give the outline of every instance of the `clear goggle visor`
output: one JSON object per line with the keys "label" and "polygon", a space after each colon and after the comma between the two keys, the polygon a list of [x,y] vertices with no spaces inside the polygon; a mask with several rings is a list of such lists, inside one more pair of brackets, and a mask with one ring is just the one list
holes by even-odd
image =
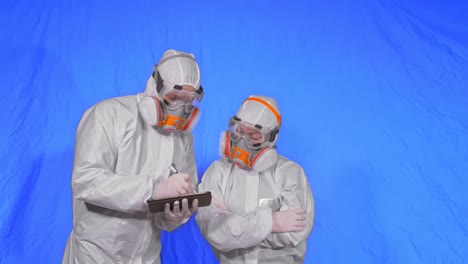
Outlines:
{"label": "clear goggle visor", "polygon": [[231,118],[229,125],[229,129],[231,136],[231,140],[237,143],[244,137],[247,147],[253,149],[257,149],[263,147],[268,144],[268,139],[270,135],[271,131],[268,131],[264,129],[259,128],[259,127],[246,122],[242,122],[235,119],[236,118]]}
{"label": "clear goggle visor", "polygon": [[183,106],[188,110],[192,110],[198,106],[204,94],[199,90],[192,91],[184,90],[180,85],[174,85],[173,88],[167,89],[163,89],[166,91],[163,96],[164,101],[170,110],[176,110]]}

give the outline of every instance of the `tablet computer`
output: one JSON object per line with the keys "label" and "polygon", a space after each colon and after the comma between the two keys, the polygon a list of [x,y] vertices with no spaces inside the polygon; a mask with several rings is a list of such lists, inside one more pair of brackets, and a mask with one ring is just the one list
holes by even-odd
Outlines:
{"label": "tablet computer", "polygon": [[147,201],[148,207],[150,212],[152,213],[163,212],[165,207],[165,204],[168,203],[170,204],[170,208],[171,212],[173,209],[173,205],[175,201],[179,201],[180,208],[181,208],[183,199],[187,199],[189,207],[191,206],[194,199],[198,199],[198,207],[210,206],[212,198],[211,193],[212,192],[205,192],[203,193],[198,193],[168,198]]}

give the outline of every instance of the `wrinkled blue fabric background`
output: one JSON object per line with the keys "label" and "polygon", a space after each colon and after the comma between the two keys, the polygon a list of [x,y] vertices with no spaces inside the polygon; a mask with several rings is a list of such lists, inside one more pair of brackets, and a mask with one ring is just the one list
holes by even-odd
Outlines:
{"label": "wrinkled blue fabric background", "polygon": [[[70,185],[75,133],[78,122],[85,109],[106,98],[142,92],[152,69],[164,50],[171,48],[192,52],[199,62],[206,95],[201,105],[203,116],[194,133],[196,154],[200,177],[212,161],[218,158],[219,135],[244,98],[252,94],[268,95],[277,98],[284,121],[278,144],[280,153],[304,166],[314,193],[316,209],[314,230],[309,237],[306,263],[468,263],[468,3],[464,1],[404,1],[400,0],[316,1],[124,1],[2,0],[0,4],[0,125],[0,263],[59,263],[72,225],[72,197]],[[217,263],[209,246],[192,218],[184,227],[163,236],[162,263]]]}

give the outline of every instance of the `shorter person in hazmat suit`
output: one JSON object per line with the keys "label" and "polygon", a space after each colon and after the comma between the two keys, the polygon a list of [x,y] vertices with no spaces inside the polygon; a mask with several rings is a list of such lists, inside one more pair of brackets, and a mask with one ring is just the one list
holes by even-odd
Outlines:
{"label": "shorter person in hazmat suit", "polygon": [[222,158],[213,162],[206,171],[199,186],[200,191],[211,191],[213,198],[212,203],[209,207],[199,208],[196,219],[202,233],[212,247],[215,254],[221,263],[302,263],[306,252],[306,241],[313,227],[314,213],[313,195],[303,168],[296,163],[278,154],[275,146],[281,126],[281,116],[276,100],[266,96],[250,96],[241,105],[236,115],[229,120],[228,129],[221,134],[219,151]]}

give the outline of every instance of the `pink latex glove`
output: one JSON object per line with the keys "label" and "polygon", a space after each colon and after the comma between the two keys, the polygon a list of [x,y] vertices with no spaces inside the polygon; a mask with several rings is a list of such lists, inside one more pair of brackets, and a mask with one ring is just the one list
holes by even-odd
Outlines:
{"label": "pink latex glove", "polygon": [[302,209],[293,209],[277,212],[273,212],[272,215],[273,224],[272,227],[272,233],[296,232],[305,230],[306,226],[306,210]]}
{"label": "pink latex glove", "polygon": [[179,203],[178,201],[174,202],[174,207],[172,211],[171,212],[169,203],[166,203],[165,206],[164,217],[169,220],[174,221],[181,221],[185,219],[190,217],[198,208],[198,199],[193,200],[192,205],[189,209],[188,200],[183,198],[182,203],[182,210],[180,210]]}
{"label": "pink latex glove", "polygon": [[189,174],[183,173],[178,173],[171,176],[155,188],[155,192],[153,194],[153,198],[156,199],[175,197],[182,195],[191,194],[194,192],[192,184],[191,185]]}

